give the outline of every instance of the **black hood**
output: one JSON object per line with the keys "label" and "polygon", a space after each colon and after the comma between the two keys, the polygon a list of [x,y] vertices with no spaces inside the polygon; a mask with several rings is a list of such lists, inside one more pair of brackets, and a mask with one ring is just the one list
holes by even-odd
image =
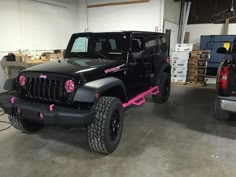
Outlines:
{"label": "black hood", "polygon": [[32,67],[28,69],[24,70],[24,72],[28,72],[27,71],[31,72],[50,73],[67,75],[74,76],[74,77],[78,76],[82,73],[86,76],[97,76],[101,77],[101,74],[105,74],[105,70],[114,67],[121,65],[124,62],[112,60],[98,59],[64,59],[62,60],[54,61]]}

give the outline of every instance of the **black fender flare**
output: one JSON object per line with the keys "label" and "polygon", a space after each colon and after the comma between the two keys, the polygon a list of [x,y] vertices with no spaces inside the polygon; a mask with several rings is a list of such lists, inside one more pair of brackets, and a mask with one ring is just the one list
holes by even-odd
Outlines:
{"label": "black fender flare", "polygon": [[3,88],[8,91],[12,91],[16,90],[16,78],[11,78],[6,80]]}
{"label": "black fender flare", "polygon": [[96,95],[97,94],[101,94],[109,89],[113,88],[114,87],[120,86],[122,90],[122,93],[124,97],[125,101],[127,101],[127,94],[123,81],[122,81],[119,79],[112,77],[107,77],[109,78],[105,78],[89,82],[78,88],[73,100],[75,102],[80,102],[93,103],[97,100]]}
{"label": "black fender flare", "polygon": [[155,83],[159,84],[161,81],[162,74],[165,72],[171,74],[171,65],[168,63],[163,63],[160,67],[156,73],[155,79]]}

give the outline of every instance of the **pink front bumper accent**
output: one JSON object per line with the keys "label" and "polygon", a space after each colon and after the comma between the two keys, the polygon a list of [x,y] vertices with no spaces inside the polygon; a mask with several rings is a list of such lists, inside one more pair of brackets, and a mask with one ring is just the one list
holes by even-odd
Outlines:
{"label": "pink front bumper accent", "polygon": [[16,100],[15,96],[14,98],[13,96],[11,99],[11,104],[14,104]]}
{"label": "pink front bumper accent", "polygon": [[54,106],[56,105],[52,104],[49,106],[49,110],[52,112],[54,110]]}
{"label": "pink front bumper accent", "polygon": [[123,108],[126,108],[132,105],[140,106],[140,105],[144,104],[146,100],[145,101],[145,96],[148,95],[156,95],[160,93],[159,87],[158,86],[154,86],[156,87],[153,87],[146,91],[138,95],[132,99],[127,102],[129,103],[124,103],[123,106]]}

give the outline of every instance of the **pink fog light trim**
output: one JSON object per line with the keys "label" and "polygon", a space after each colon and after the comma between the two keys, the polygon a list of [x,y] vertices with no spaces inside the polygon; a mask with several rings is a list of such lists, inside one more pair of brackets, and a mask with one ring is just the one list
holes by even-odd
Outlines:
{"label": "pink fog light trim", "polygon": [[11,99],[11,104],[14,104],[16,100],[15,96],[14,98],[13,96]]}
{"label": "pink fog light trim", "polygon": [[153,87],[150,89],[140,94],[132,99],[127,102],[129,103],[124,103],[123,106],[123,108],[126,108],[132,105],[140,106],[141,105],[145,103],[145,96],[150,94],[152,95],[156,95],[160,93],[159,87],[158,86],[154,86],[156,87]]}
{"label": "pink fog light trim", "polygon": [[65,83],[65,88],[68,93],[70,93],[74,91],[75,89],[75,85],[73,81],[71,80],[67,80]]}
{"label": "pink fog light trim", "polygon": [[53,104],[49,106],[49,110],[52,112],[54,110],[54,106],[56,105]]}

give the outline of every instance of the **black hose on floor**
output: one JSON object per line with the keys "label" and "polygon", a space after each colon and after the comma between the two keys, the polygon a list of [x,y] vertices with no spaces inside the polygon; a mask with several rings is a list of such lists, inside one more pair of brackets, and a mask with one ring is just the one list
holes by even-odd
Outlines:
{"label": "black hose on floor", "polygon": [[[0,129],[0,133],[2,131],[8,130],[7,129],[11,128],[11,125],[7,126],[6,128]],[[6,114],[4,112],[1,108],[0,110],[0,117]],[[6,124],[10,124],[10,123],[6,121],[1,121],[0,119],[0,123]]]}

